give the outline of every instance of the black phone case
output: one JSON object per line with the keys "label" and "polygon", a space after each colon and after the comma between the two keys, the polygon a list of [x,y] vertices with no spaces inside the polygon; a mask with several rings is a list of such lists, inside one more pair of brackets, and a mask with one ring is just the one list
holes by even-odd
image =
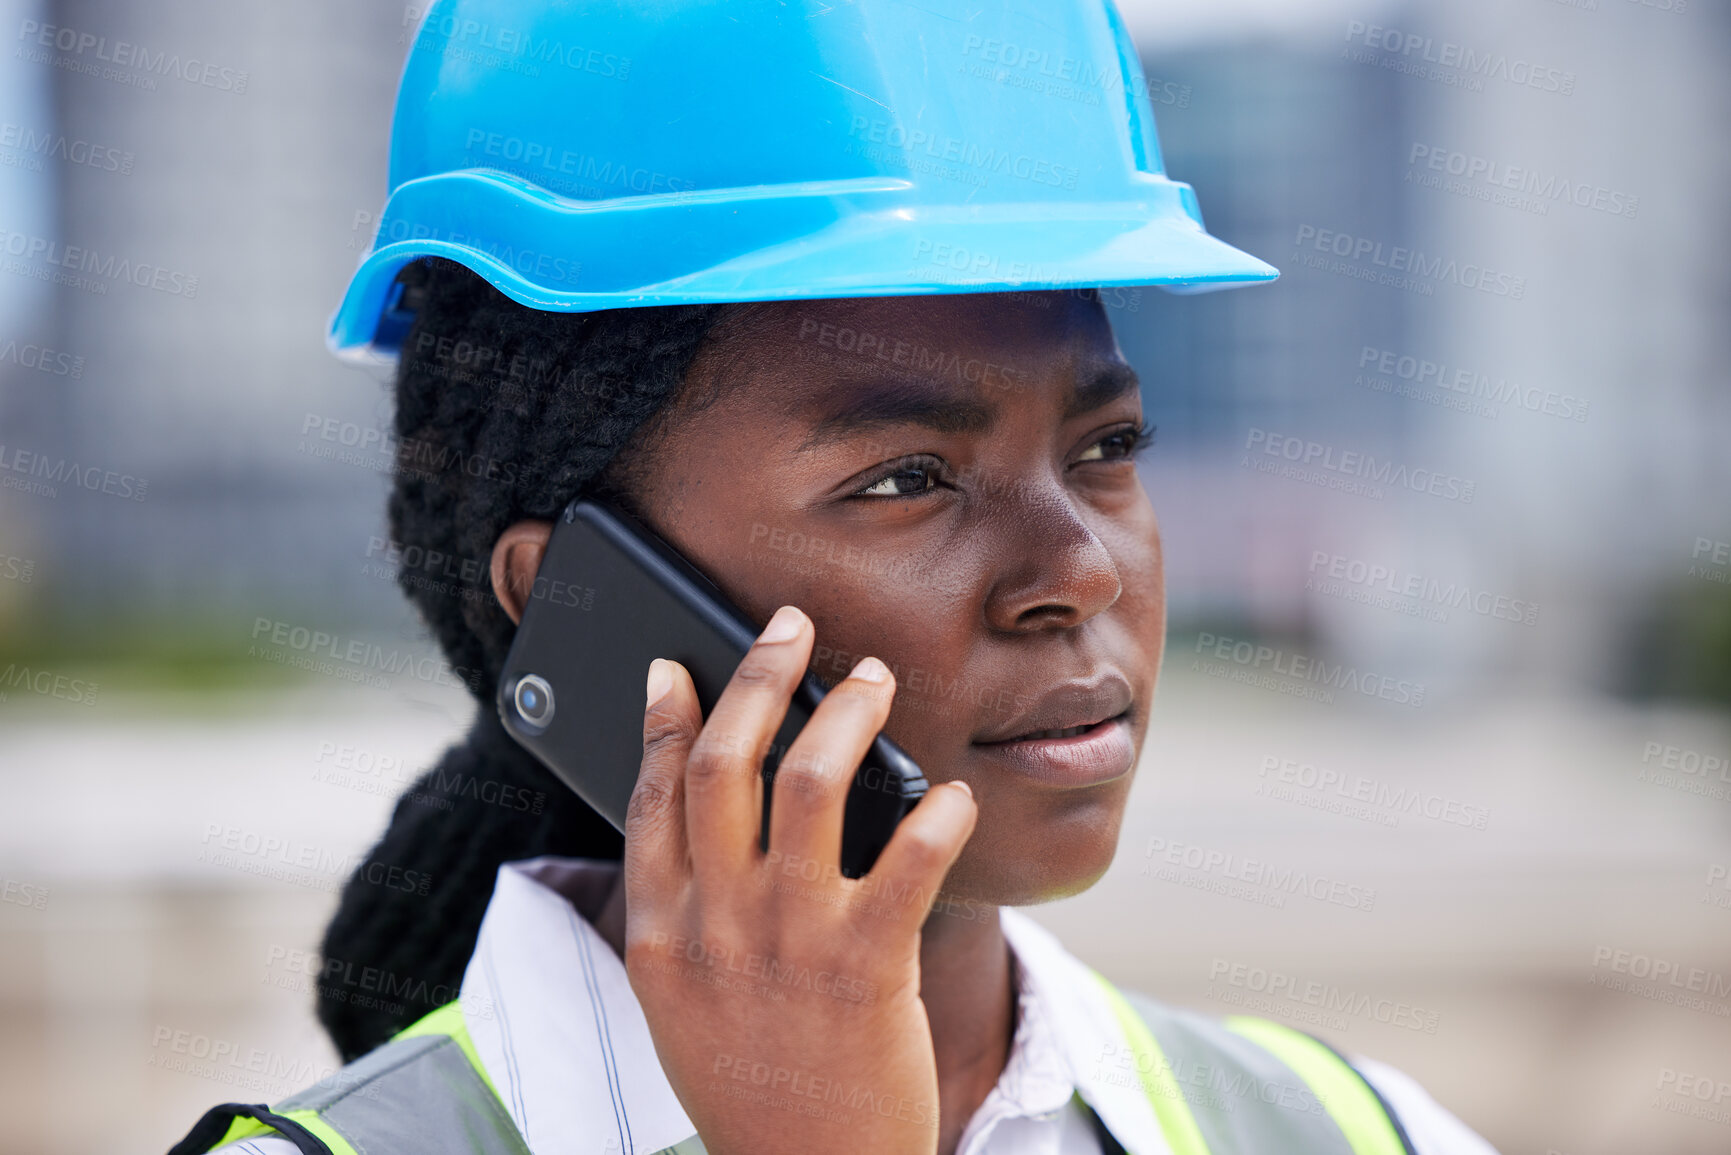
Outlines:
{"label": "black phone case", "polygon": [[[508,733],[621,831],[642,756],[643,682],[651,659],[676,659],[690,671],[706,719],[759,630],[707,578],[644,525],[617,508],[581,498],[568,506],[553,532],[500,679],[495,702]],[[919,765],[880,733],[856,773],[846,805],[840,869],[850,879],[867,873],[903,816],[927,790]],[[760,846],[766,843],[773,771],[826,692],[809,672],[799,685],[764,763],[766,784]],[[551,687],[551,713],[534,725],[517,706],[519,684],[532,675]]]}

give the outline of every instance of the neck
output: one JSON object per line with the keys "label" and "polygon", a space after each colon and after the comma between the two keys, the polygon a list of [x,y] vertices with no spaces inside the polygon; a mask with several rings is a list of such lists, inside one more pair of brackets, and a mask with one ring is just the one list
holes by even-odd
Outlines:
{"label": "neck", "polygon": [[[920,951],[921,995],[930,1025],[939,1090],[940,1125],[938,1155],[953,1155],[970,1119],[995,1086],[1008,1059],[1016,1018],[1016,987],[1010,952],[995,908],[972,903],[967,917],[938,908],[923,926]],[[622,873],[593,926],[622,959],[626,922],[625,894]]]}
{"label": "neck", "polygon": [[995,1086],[1008,1059],[1016,1020],[1016,987],[1010,950],[1002,932],[996,907],[972,905],[969,918],[937,909],[923,925],[920,954],[921,994],[931,1029],[940,1100],[939,1155],[952,1155],[970,1119]]}

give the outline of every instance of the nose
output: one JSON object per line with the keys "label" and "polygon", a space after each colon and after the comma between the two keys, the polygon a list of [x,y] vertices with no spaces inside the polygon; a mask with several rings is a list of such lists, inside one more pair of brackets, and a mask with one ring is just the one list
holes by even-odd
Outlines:
{"label": "nose", "polygon": [[1069,495],[1060,487],[1027,496],[1027,500],[1005,503],[995,528],[999,537],[1000,572],[989,589],[985,607],[987,624],[996,631],[1020,633],[1077,626],[1116,603],[1123,589],[1117,564]]}

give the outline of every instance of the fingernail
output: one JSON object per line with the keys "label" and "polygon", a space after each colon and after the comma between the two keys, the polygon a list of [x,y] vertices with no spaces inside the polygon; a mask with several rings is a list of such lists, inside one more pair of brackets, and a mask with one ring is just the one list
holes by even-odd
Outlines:
{"label": "fingernail", "polygon": [[803,625],[804,615],[797,607],[787,605],[779,608],[757,640],[767,643],[777,643],[791,640],[798,635]]}
{"label": "fingernail", "polygon": [[887,680],[890,673],[887,667],[877,658],[868,656],[859,661],[850,673],[849,677],[873,683],[881,683]]}
{"label": "fingernail", "polygon": [[652,661],[648,670],[646,686],[646,709],[665,697],[671,689],[673,681],[670,662],[657,658]]}
{"label": "fingernail", "polygon": [[959,779],[950,780],[949,784],[960,788],[969,798],[973,797],[971,788],[966,782]]}

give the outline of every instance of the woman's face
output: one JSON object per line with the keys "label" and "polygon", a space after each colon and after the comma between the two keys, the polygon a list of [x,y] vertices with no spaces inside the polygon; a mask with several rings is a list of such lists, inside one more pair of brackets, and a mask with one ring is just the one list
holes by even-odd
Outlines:
{"label": "woman's face", "polygon": [[[979,804],[978,827],[945,885],[957,897],[1018,906],[1075,893],[1094,882],[1111,862],[1162,656],[1165,611],[1161,547],[1155,516],[1131,458],[1142,419],[1139,391],[1100,305],[1075,294],[1052,292],[768,303],[740,309],[712,333],[668,419],[623,484],[649,522],[760,622],[791,602],[816,623],[813,673],[833,684],[866,654],[883,659],[897,675],[896,697],[886,732],[918,762],[931,782],[965,779]],[[1079,735],[1006,742],[1026,734],[1095,724]]]}

